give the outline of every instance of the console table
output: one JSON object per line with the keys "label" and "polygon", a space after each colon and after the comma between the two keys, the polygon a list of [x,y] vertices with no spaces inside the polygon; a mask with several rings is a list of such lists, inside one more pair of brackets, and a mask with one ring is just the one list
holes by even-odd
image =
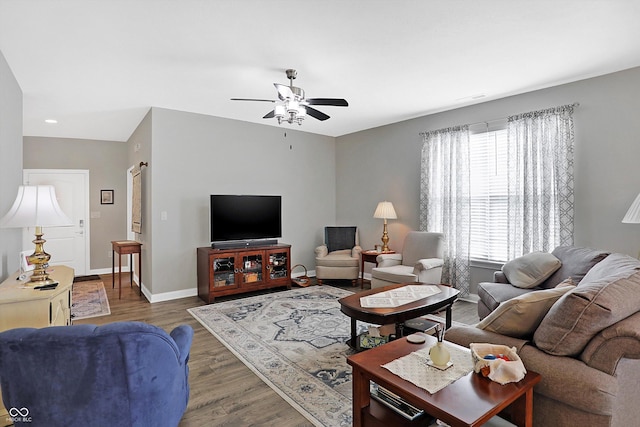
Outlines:
{"label": "console table", "polygon": [[418,350],[429,348],[438,341],[435,337],[423,334],[426,341],[422,344],[413,344],[402,338],[364,352],[358,353],[348,357],[347,362],[353,369],[352,379],[353,395],[353,426],[418,426],[424,420],[420,418],[413,421],[408,420],[370,398],[370,380],[394,393],[416,407],[454,427],[480,426],[499,414],[520,427],[531,427],[533,423],[533,387],[542,379],[539,374],[529,371],[522,381],[501,385],[472,371],[434,394],[428,392],[385,369],[382,365]]}

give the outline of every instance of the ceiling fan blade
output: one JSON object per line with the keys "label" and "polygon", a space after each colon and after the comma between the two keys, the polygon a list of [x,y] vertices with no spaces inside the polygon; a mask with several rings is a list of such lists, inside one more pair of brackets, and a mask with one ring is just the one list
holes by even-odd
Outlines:
{"label": "ceiling fan blade", "polygon": [[294,99],[294,94],[289,86],[284,85],[276,83],[274,83],[274,85],[278,91],[278,95],[280,100],[290,99]]}
{"label": "ceiling fan blade", "polygon": [[348,102],[344,99],[324,98],[309,98],[305,100],[309,105],[313,105],[336,106],[344,106],[344,107],[348,106]]}
{"label": "ceiling fan blade", "polygon": [[266,102],[275,102],[275,100],[260,99],[248,98],[231,98],[231,100],[236,101],[249,101]]}
{"label": "ceiling fan blade", "polygon": [[262,117],[265,119],[274,118],[275,116],[275,110],[273,110],[271,111],[264,116]]}
{"label": "ceiling fan blade", "polygon": [[324,113],[311,107],[307,106],[306,105],[306,110],[308,115],[322,121],[329,119],[331,117]]}

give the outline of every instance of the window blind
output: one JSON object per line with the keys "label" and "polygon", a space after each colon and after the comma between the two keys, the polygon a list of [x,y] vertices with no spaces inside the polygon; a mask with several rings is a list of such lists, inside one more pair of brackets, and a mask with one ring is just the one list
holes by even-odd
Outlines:
{"label": "window blind", "polygon": [[470,138],[470,208],[471,212],[470,235],[470,259],[504,262],[507,261],[507,225],[508,187],[506,162],[507,158],[507,129],[487,131],[472,134]]}

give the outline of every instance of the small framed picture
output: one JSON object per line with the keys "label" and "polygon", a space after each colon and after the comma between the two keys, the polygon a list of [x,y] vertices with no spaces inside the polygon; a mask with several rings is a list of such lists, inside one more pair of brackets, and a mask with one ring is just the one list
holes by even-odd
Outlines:
{"label": "small framed picture", "polygon": [[31,254],[32,256],[32,251],[24,251],[20,252],[20,265],[21,273],[29,272],[30,271],[34,270],[35,266],[35,265],[30,263],[28,258]]}
{"label": "small framed picture", "polygon": [[113,204],[114,202],[114,190],[101,190],[101,204]]}

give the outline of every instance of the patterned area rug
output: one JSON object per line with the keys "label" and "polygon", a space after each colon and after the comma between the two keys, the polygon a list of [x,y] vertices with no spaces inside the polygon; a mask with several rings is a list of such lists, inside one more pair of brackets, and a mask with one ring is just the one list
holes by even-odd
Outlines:
{"label": "patterned area rug", "polygon": [[73,320],[77,320],[109,315],[111,312],[106,292],[102,280],[95,280],[93,281],[82,281],[73,283],[72,296],[71,316]]}
{"label": "patterned area rug", "polygon": [[[312,423],[318,426],[352,426],[351,401],[351,369],[345,360],[352,352],[345,342],[350,336],[350,319],[340,312],[338,299],[351,294],[351,292],[325,285],[303,288],[251,297],[188,309],[189,313],[206,328],[246,365]],[[359,322],[359,327],[363,329],[367,326]]]}

